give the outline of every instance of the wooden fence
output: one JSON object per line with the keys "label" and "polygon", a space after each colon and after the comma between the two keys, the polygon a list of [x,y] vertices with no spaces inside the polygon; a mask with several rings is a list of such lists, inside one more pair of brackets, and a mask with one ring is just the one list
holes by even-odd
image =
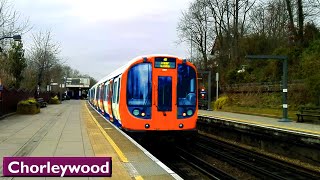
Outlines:
{"label": "wooden fence", "polygon": [[[25,100],[31,97],[34,97],[35,91],[35,90],[18,89],[18,90],[13,88],[9,89],[8,89],[5,87],[3,87],[0,97],[0,117],[7,114],[15,112],[17,109],[17,103],[22,100]],[[51,93],[49,92],[40,92],[39,97],[45,98],[43,99],[48,102],[51,96]]]}

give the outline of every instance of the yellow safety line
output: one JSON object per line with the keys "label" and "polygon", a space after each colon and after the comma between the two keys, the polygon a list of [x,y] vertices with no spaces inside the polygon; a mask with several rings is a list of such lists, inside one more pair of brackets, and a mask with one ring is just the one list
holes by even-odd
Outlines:
{"label": "yellow safety line", "polygon": [[92,119],[96,124],[101,132],[111,145],[116,152],[120,158],[122,162],[129,162],[128,160],[120,149],[111,138],[104,130],[98,122],[94,117],[88,108],[86,104],[87,111],[89,112],[89,113]]}
{"label": "yellow safety line", "polygon": [[138,180],[143,180],[142,176],[136,176],[135,179]]}
{"label": "yellow safety line", "polygon": [[318,135],[320,135],[320,132],[307,130],[297,129],[296,128],[284,127],[273,125],[262,123],[258,122],[260,123],[249,121],[250,120],[245,120],[234,118],[219,116],[212,115],[199,113],[199,115],[211,116],[212,117],[220,118],[224,119],[237,121],[246,123],[251,124],[260,125],[276,128],[287,130],[289,130],[301,132],[306,133],[310,133]]}

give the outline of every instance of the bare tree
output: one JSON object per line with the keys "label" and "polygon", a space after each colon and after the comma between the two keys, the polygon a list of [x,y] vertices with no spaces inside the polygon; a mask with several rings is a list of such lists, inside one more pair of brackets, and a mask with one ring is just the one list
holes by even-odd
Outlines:
{"label": "bare tree", "polygon": [[242,0],[233,0],[235,1],[227,0],[206,0],[207,3],[210,10],[213,21],[214,30],[217,38],[215,40],[215,46],[218,46],[220,48],[213,48],[212,54],[214,54],[214,51],[219,51],[219,54],[223,57],[224,60],[228,57],[234,60],[235,64],[239,64],[239,40],[245,35],[246,31],[246,26],[248,25],[247,20],[248,13],[256,1]]}
{"label": "bare tree", "polygon": [[40,32],[37,34],[33,35],[33,44],[30,50],[29,59],[32,63],[32,64],[36,71],[37,77],[37,84],[40,88],[45,81],[45,83],[49,83],[51,79],[52,74],[50,73],[53,67],[57,66],[60,60],[58,56],[60,52],[60,49],[58,44],[53,42],[52,36],[50,31],[45,31],[47,32]]}
{"label": "bare tree", "polygon": [[289,24],[291,32],[294,36],[297,44],[301,46],[304,42],[304,28],[306,17],[309,21],[314,22],[317,20],[320,8],[319,0],[295,0],[297,1],[286,0],[286,5],[289,16]]}
{"label": "bare tree", "polygon": [[297,5],[298,13],[297,11],[298,17],[298,38],[300,42],[300,43],[304,41],[304,32],[303,34],[304,28],[304,21],[303,6],[302,0],[297,0]]}
{"label": "bare tree", "polygon": [[281,0],[271,0],[269,1],[270,2],[257,4],[252,10],[250,14],[250,20],[251,32],[262,36],[266,36],[266,37],[278,42],[282,41],[288,37],[287,32],[288,32],[287,28],[288,14],[286,10],[285,2]]}
{"label": "bare tree", "polygon": [[226,54],[230,54],[229,49],[230,51],[231,43],[231,33],[232,35],[231,28],[232,26],[230,22],[231,22],[231,13],[229,10],[229,1],[209,0],[207,2],[209,8],[211,12],[211,15],[213,19],[213,28],[214,32],[216,35],[214,46],[220,48],[213,48],[211,53],[213,56],[216,52],[215,50],[219,49],[219,54],[222,55]]}
{"label": "bare tree", "polygon": [[201,68],[208,69],[208,59],[207,55],[209,52],[210,47],[212,47],[213,41],[212,27],[210,21],[211,21],[210,17],[210,13],[205,0],[198,0],[191,4],[187,12],[183,12],[179,23],[177,29],[180,42],[185,42],[192,43],[195,48],[201,55],[203,59],[203,67]]}
{"label": "bare tree", "polygon": [[[13,4],[10,3],[6,0],[1,0],[0,3],[0,32],[1,36],[11,36],[17,34],[23,34],[30,30],[31,28],[29,24],[29,20],[27,19],[22,19],[20,16],[19,12],[18,12],[13,8]],[[7,43],[4,41],[3,41],[2,46]]]}

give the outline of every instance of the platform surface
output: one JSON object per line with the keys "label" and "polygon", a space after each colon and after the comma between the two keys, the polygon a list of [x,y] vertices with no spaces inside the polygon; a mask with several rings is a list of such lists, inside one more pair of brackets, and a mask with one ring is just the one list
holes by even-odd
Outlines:
{"label": "platform surface", "polygon": [[245,123],[253,125],[263,126],[265,127],[283,130],[287,130],[299,133],[304,133],[313,135],[318,136],[320,137],[320,126],[319,124],[299,123],[295,122],[297,121],[285,122],[279,122],[280,119],[275,118],[271,118],[262,116],[250,115],[235,113],[219,111],[211,111],[199,110],[198,113],[199,116],[208,116],[215,117],[215,118],[223,120],[223,119],[228,120]]}
{"label": "platform surface", "polygon": [[[106,123],[97,113],[90,109],[91,107],[83,100],[67,100],[58,105],[49,105],[45,108],[41,108],[41,113],[34,115],[14,115],[6,118],[0,121],[0,172],[2,176],[2,161],[4,156],[44,156],[55,157],[59,156],[80,157],[84,157],[103,156],[112,157],[112,177],[101,178],[90,178],[68,177],[64,178],[56,177],[26,177],[20,178],[4,177],[0,177],[0,179],[68,179],[119,179],[123,180],[130,179],[174,179],[172,175],[159,166],[159,162],[155,162],[147,156],[147,154],[128,142],[125,142],[125,138],[117,134],[111,132],[118,132],[111,125],[107,127],[107,124],[100,125],[99,122]],[[126,153],[122,154],[128,161],[124,161],[123,157],[119,156],[119,150]],[[118,137],[114,137],[112,134],[118,135]]]}

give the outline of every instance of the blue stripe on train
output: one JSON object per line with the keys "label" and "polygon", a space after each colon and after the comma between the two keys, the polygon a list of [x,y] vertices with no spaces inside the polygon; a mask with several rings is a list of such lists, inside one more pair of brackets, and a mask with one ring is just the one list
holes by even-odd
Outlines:
{"label": "blue stripe on train", "polygon": [[[109,114],[105,112],[106,113],[102,113],[102,112],[99,107],[96,107],[93,105],[101,115],[102,115],[108,120],[111,122],[110,119],[110,115]],[[112,123],[119,128],[123,127],[122,126],[119,121],[118,119],[114,118],[113,117],[113,122]]]}

